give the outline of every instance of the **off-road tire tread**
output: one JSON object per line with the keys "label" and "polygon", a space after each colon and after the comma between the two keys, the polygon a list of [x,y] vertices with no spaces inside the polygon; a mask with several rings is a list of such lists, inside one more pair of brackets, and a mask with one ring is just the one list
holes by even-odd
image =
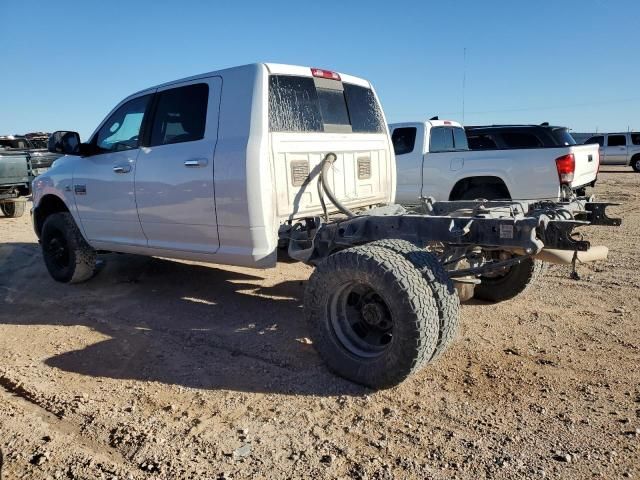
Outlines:
{"label": "off-road tire tread", "polygon": [[96,252],[85,240],[77,226],[71,214],[66,212],[52,214],[46,218],[43,227],[43,238],[48,225],[52,226],[64,232],[73,260],[74,266],[72,273],[63,278],[55,276],[51,271],[50,266],[46,260],[46,254],[43,248],[43,256],[45,256],[45,262],[50,273],[55,280],[65,283],[80,283],[88,280],[93,277],[96,272],[97,266],[96,260],[97,256]]}
{"label": "off-road tire tread", "polygon": [[633,156],[630,163],[634,171],[640,173],[640,165],[638,165],[638,160],[640,160],[640,154]]}
{"label": "off-road tire tread", "polygon": [[0,209],[5,216],[9,218],[18,218],[23,216],[25,212],[26,202],[24,201],[15,201],[13,202],[5,202],[0,204]]}
{"label": "off-road tire tread", "polygon": [[408,241],[399,239],[385,239],[370,243],[371,246],[378,246],[389,249],[401,255],[418,269],[430,288],[435,299],[440,320],[438,341],[434,353],[429,362],[434,361],[442,355],[454,340],[458,329],[460,304],[459,298],[453,285],[445,270],[435,255],[428,251],[419,247]]}
{"label": "off-road tire tread", "polygon": [[[305,313],[313,343],[330,370],[349,380],[375,389],[388,388],[398,384],[418,370],[433,356],[439,338],[439,321],[437,304],[431,290],[413,264],[394,251],[377,246],[362,245],[337,252],[321,262],[311,276],[305,289]],[[367,361],[361,361],[344,350],[334,336],[326,306],[330,298],[330,292],[335,291],[342,283],[353,279],[378,282],[383,292],[376,290],[399,309],[403,320],[406,337],[402,338],[402,332],[394,324],[394,338],[390,347],[381,357]]]}
{"label": "off-road tire tread", "polygon": [[475,287],[474,294],[474,298],[481,300],[493,302],[500,302],[508,300],[524,293],[542,277],[546,271],[548,266],[547,263],[531,258],[526,258],[521,263],[512,267],[510,272],[506,276],[494,279],[490,278],[481,278],[481,283]]}

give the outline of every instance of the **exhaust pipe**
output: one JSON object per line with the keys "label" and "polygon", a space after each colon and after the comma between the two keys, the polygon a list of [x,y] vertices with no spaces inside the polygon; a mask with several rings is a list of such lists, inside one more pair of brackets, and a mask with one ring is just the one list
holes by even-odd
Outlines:
{"label": "exhaust pipe", "polygon": [[[539,260],[550,263],[568,265],[573,263],[574,256],[575,252],[567,250],[547,249],[545,248],[533,257]],[[576,258],[577,262],[584,263],[598,261],[607,259],[609,249],[605,246],[595,246],[586,251],[579,251]]]}

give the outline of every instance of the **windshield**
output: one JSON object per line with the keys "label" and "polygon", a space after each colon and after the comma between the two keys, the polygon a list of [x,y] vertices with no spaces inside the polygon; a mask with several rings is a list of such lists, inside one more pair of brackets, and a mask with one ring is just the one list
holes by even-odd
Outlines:
{"label": "windshield", "polygon": [[313,132],[376,133],[385,132],[382,112],[371,89],[353,84],[337,82],[330,88],[318,88],[312,77],[304,77],[281,75],[272,75],[269,79],[269,123],[271,132]]}

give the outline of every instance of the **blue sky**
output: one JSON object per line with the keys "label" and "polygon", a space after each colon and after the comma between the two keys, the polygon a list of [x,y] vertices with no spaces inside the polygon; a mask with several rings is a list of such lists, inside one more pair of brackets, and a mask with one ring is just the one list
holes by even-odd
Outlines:
{"label": "blue sky", "polygon": [[0,46],[3,60],[0,72],[0,134],[39,130],[72,129],[86,137],[117,102],[130,93],[158,83],[229,66],[265,61],[323,67],[367,78],[376,86],[389,122],[425,119],[434,115],[462,121],[463,51],[466,47],[465,124],[553,122],[579,131],[640,129],[640,68],[637,31],[640,24],[640,1],[447,1],[359,2],[326,0],[322,2],[129,1],[47,2],[0,0]]}

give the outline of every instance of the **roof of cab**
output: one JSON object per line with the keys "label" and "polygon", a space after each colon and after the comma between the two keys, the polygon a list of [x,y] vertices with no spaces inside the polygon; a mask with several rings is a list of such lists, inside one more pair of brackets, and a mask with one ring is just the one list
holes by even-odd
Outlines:
{"label": "roof of cab", "polygon": [[[289,75],[311,77],[311,67],[272,63],[253,63],[199,74],[167,82],[146,88],[130,95],[130,97],[152,90],[175,84],[206,78],[213,76],[222,75],[226,73],[245,69],[249,70],[259,66],[265,67],[270,74],[277,75]],[[371,84],[367,80],[347,74],[337,72],[340,76],[342,81],[348,83],[371,88]]]}
{"label": "roof of cab", "polygon": [[388,125],[393,128],[406,127],[411,127],[417,124],[423,125],[428,124],[432,127],[446,126],[463,128],[459,122],[448,120],[426,120],[428,121],[414,122],[410,122],[392,123]]}

